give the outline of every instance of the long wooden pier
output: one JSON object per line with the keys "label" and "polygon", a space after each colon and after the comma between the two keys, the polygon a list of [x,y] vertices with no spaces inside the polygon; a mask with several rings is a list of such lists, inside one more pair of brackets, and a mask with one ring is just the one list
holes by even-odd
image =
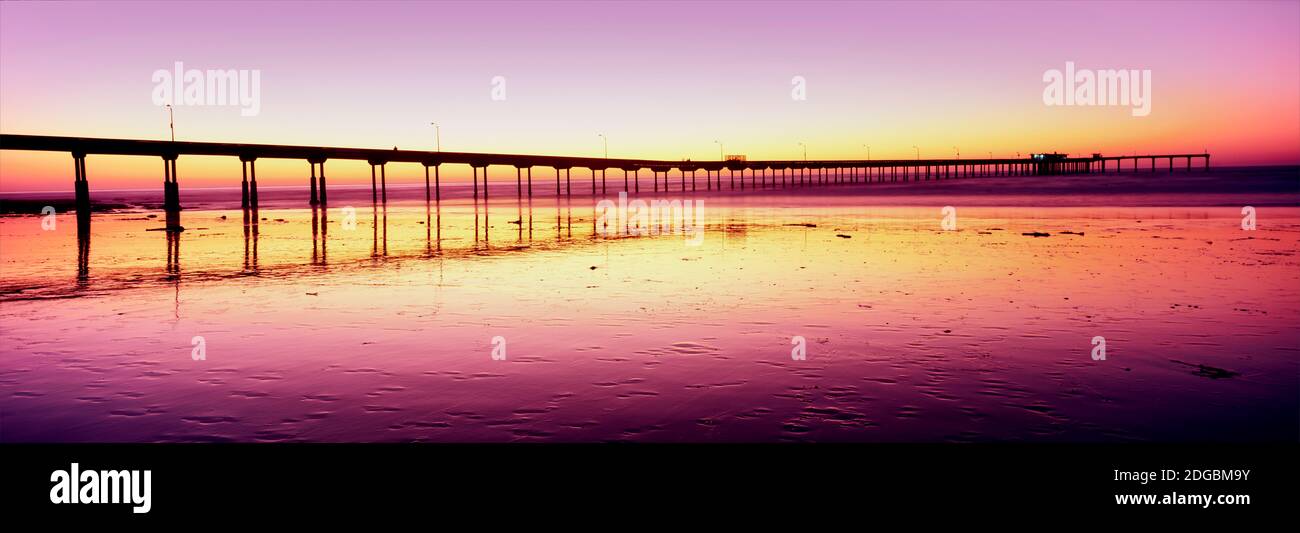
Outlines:
{"label": "long wooden pier", "polygon": [[[608,193],[607,169],[622,170],[622,188],[614,178],[613,191],[640,192],[640,171],[649,170],[654,176],[653,191],[661,190],[670,191],[670,175],[676,172],[679,190],[746,190],[746,171],[750,190],[791,186],[817,186],[888,181],[918,181],[989,176],[1023,176],[1106,172],[1111,162],[1114,171],[1159,172],[1157,162],[1168,160],[1167,171],[1174,172],[1176,160],[1185,162],[1185,170],[1192,171],[1194,159],[1204,163],[1196,167],[1208,170],[1210,153],[1072,157],[1062,154],[1032,154],[1024,158],[876,160],[766,160],[676,161],[611,158],[280,145],[122,139],[0,134],[0,150],[68,152],[73,158],[77,214],[89,216],[90,190],[85,159],[87,155],[152,156],[162,158],[164,171],[164,210],[173,213],[181,209],[176,160],[184,155],[237,157],[242,164],[241,206],[256,212],[258,199],[255,162],[259,159],[298,159],[309,163],[309,205],[325,205],[329,200],[324,164],[330,160],[361,160],[371,164],[372,202],[386,202],[386,166],[390,163],[412,163],[424,166],[426,199],[441,199],[440,168],[444,163],[472,166],[475,198],[479,197],[479,175],[481,170],[484,187],[482,193],[486,201],[489,167],[513,167],[519,197],[525,195],[524,177],[527,173],[527,196],[533,196],[532,172],[535,167],[554,169],[556,195],[573,195],[571,169],[587,169],[590,173],[592,195]],[[702,188],[697,177],[700,170],[705,174]],[[1139,165],[1150,160],[1149,168]],[[729,172],[724,182],[722,171]]]}

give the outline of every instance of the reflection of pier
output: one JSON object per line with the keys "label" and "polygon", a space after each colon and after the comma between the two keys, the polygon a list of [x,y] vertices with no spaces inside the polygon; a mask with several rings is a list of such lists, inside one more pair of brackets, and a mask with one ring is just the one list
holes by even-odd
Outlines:
{"label": "reflection of pier", "polygon": [[[161,277],[153,278],[171,283],[228,278],[275,276],[287,273],[322,273],[337,269],[368,268],[414,259],[469,258],[491,255],[515,255],[560,248],[581,247],[627,238],[627,234],[603,233],[596,223],[602,208],[582,201],[579,206],[563,198],[540,202],[522,198],[492,206],[493,220],[507,219],[504,233],[500,226],[489,232],[485,204],[480,200],[477,207],[462,205],[449,207],[436,200],[426,202],[422,215],[416,206],[392,210],[401,214],[395,218],[387,205],[376,204],[369,214],[351,212],[351,207],[330,209],[315,205],[298,222],[305,226],[291,226],[311,233],[311,245],[290,253],[258,254],[265,226],[251,209],[245,210],[242,226],[243,262],[236,253],[228,262],[189,261],[190,269],[182,271],[181,240],[188,231],[159,231],[165,235],[166,261]],[[95,288],[91,281],[108,282],[117,281],[135,285],[141,279],[138,272],[122,271],[91,277],[90,231],[78,231],[76,283],[66,288],[77,292]],[[356,232],[335,233],[350,215],[364,217]],[[182,212],[168,213],[168,224],[179,225]],[[678,235],[666,229],[656,234],[647,229],[643,236]],[[331,243],[337,250],[341,240],[344,253],[330,253]],[[424,231],[411,232],[412,224],[424,224]],[[395,232],[390,232],[392,224],[400,224]],[[371,232],[362,228],[371,223]]]}
{"label": "reflection of pier", "polygon": [[1210,154],[1188,154],[1070,157],[1063,154],[1038,154],[1023,158],[885,160],[757,161],[733,160],[704,162],[375,149],[64,137],[2,134],[0,138],[0,150],[65,151],[73,155],[77,212],[90,212],[90,195],[85,162],[88,154],[154,156],[164,160],[164,206],[167,211],[181,210],[177,164],[181,155],[237,156],[243,164],[241,205],[256,212],[258,203],[255,163],[260,158],[297,159],[309,162],[309,205],[328,205],[325,163],[329,160],[361,160],[371,164],[372,201],[377,204],[386,203],[386,166],[390,163],[412,163],[424,166],[426,199],[441,200],[440,166],[447,164],[467,165],[472,169],[474,199],[479,197],[479,174],[483,179],[482,199],[488,201],[489,167],[513,167],[516,171],[517,199],[524,197],[523,173],[527,173],[527,197],[533,198],[532,168],[549,167],[555,170],[555,196],[573,196],[572,168],[590,170],[590,195],[607,193],[606,170],[623,170],[623,191],[639,192],[643,169],[651,172],[653,192],[670,192],[675,184],[679,192],[699,191],[698,173],[703,170],[704,190],[749,190],[880,182],[919,181],[992,176],[1022,176],[1106,172],[1111,161],[1115,171],[1124,171],[1126,161],[1132,161],[1131,171],[1138,172],[1140,162],[1151,161],[1149,172],[1156,172],[1158,160],[1168,160],[1167,171],[1175,171],[1175,160],[1184,161],[1189,172],[1198,158],[1208,170]]}

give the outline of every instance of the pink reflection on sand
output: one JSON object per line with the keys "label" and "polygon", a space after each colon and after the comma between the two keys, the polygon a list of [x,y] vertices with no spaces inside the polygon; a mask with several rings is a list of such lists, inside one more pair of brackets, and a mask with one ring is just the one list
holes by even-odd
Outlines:
{"label": "pink reflection on sand", "polygon": [[[511,441],[605,441],[1286,440],[1295,438],[1298,358],[1300,209],[1260,207],[1260,230],[1241,231],[1239,207],[967,207],[958,197],[924,206],[878,206],[865,196],[821,202],[773,197],[710,201],[703,245],[685,246],[682,237],[595,238],[590,202],[537,202],[530,211],[503,199],[476,232],[472,205],[450,203],[432,220],[423,205],[400,203],[375,213],[359,206],[356,230],[345,230],[331,210],[324,259],[307,209],[263,209],[251,265],[239,211],[185,211],[178,271],[167,272],[161,223],[137,213],[96,215],[87,270],[78,281],[75,225],[47,234],[34,217],[0,218],[5,254],[4,305],[0,309],[0,441]],[[958,231],[940,230],[940,206],[957,206]],[[791,336],[808,339],[807,361],[790,359]],[[1091,360],[1091,338],[1107,337],[1108,360]],[[491,360],[493,336],[507,340],[508,360]],[[206,338],[207,360],[190,358],[194,335]]]}

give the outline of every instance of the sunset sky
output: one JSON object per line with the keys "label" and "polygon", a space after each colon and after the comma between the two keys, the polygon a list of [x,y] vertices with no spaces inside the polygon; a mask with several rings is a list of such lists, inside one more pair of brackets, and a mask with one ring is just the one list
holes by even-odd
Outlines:
{"label": "sunset sky", "polygon": [[[0,129],[3,133],[167,139],[167,111],[151,102],[153,72],[181,61],[191,69],[258,69],[261,73],[260,115],[244,118],[236,106],[176,108],[177,140],[432,149],[437,121],[444,150],[599,156],[606,133],[611,157],[716,160],[720,139],[728,152],[753,159],[797,159],[805,141],[810,159],[865,158],[868,144],[873,158],[912,158],[917,144],[923,157],[987,157],[1048,150],[1070,153],[1212,152],[1215,165],[1300,163],[1300,2],[887,3],[883,2],[649,3],[239,3],[200,5],[161,3],[6,3],[0,4]],[[1069,60],[1086,69],[1151,69],[1153,82],[1152,114],[1135,118],[1128,107],[1048,107],[1042,102],[1044,70],[1063,69]],[[71,190],[73,177],[69,155],[0,151],[0,192]],[[92,189],[156,187],[162,167],[152,158],[90,156],[88,167]],[[240,166],[231,158],[181,158],[180,181],[187,186],[235,186]],[[304,184],[305,162],[259,162],[259,179],[269,184]],[[339,165],[332,184],[363,180],[364,168]],[[792,77],[807,79],[807,101],[791,99]],[[505,77],[505,101],[491,100],[493,76]],[[393,175],[422,173],[415,165]]]}

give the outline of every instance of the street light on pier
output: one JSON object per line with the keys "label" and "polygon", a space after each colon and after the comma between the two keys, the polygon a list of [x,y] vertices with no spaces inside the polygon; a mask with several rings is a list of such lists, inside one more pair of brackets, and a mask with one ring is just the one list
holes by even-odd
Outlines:
{"label": "street light on pier", "polygon": [[719,145],[720,161],[724,161],[725,160],[723,144],[720,141],[716,140],[712,142]]}
{"label": "street light on pier", "polygon": [[960,160],[960,151],[958,147],[954,146],[953,148],[955,151],[956,155],[956,159]]}
{"label": "street light on pier", "polygon": [[913,147],[916,152],[916,159],[919,160],[920,158],[919,147],[915,145]]}
{"label": "street light on pier", "polygon": [[604,158],[608,160],[608,152],[607,137],[602,132],[597,135],[602,139],[604,147]]}
{"label": "street light on pier", "polygon": [[807,148],[806,143],[802,142],[797,143],[802,147],[803,151],[803,159],[806,163],[807,159]]}
{"label": "street light on pier", "polygon": [[169,115],[169,127],[171,134],[171,141],[174,142],[175,141],[174,128],[174,122],[173,107],[170,103],[165,106],[167,108]]}
{"label": "street light on pier", "polygon": [[865,144],[863,145],[866,150],[867,156],[867,161],[871,160],[870,150],[870,146]]}
{"label": "street light on pier", "polygon": [[435,129],[436,151],[441,152],[440,141],[440,128],[439,124],[435,122],[430,123]]}

